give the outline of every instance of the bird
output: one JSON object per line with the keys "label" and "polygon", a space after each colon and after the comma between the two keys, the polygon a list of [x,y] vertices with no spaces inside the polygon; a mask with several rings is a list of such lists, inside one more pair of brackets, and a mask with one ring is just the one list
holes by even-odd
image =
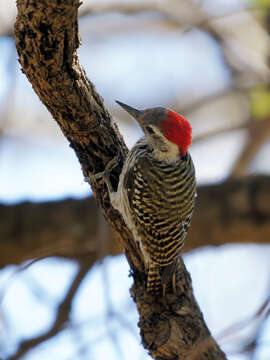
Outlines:
{"label": "bird", "polygon": [[[150,293],[164,296],[170,288],[176,294],[176,273],[180,252],[185,241],[191,221],[192,214],[195,206],[196,188],[195,170],[191,156],[188,151],[192,138],[192,131],[190,123],[181,115],[169,109],[162,107],[155,107],[142,110],[138,110],[122,102],[115,101],[136,120],[142,129],[144,136],[136,142],[127,155],[120,176],[117,191],[114,191],[107,176],[107,181],[112,206],[119,211],[135,240],[139,243],[147,268],[146,290]],[[113,158],[108,167],[112,167],[115,163]]]}

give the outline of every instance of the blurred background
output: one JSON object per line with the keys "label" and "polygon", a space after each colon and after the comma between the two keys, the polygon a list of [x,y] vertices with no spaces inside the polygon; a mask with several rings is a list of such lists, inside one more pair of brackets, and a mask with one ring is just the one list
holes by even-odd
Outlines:
{"label": "blurred background", "polygon": [[[55,122],[35,94],[19,67],[13,36],[13,26],[16,15],[15,1],[0,0],[0,279],[0,359],[95,359],[145,359],[150,357],[140,344],[137,312],[129,294],[131,280],[127,263],[94,203],[89,186],[85,183],[76,157]],[[199,186],[221,187],[229,181],[255,175],[270,176],[270,51],[269,43],[270,25],[270,0],[243,1],[239,0],[171,0],[149,1],[93,0],[84,2],[80,9],[79,25],[82,44],[79,50],[80,61],[112,114],[128,146],[132,146],[141,135],[138,125],[114,103],[115,98],[137,108],[160,106],[168,107],[185,115],[193,126],[193,145],[190,151],[194,161]],[[262,244],[257,232],[251,235],[254,243],[245,244],[245,239],[228,238],[218,247],[210,246],[206,234],[202,234],[202,243],[206,246],[185,253],[184,260],[193,280],[195,294],[209,328],[231,360],[270,360],[270,250],[270,238]],[[269,199],[266,209],[270,218],[270,198],[267,191],[264,198]],[[244,207],[246,202],[240,197],[239,206]]]}

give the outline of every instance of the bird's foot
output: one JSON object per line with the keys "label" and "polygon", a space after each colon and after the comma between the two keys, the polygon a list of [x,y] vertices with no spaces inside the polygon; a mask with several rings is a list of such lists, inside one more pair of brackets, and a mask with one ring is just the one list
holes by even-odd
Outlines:
{"label": "bird's foot", "polygon": [[111,171],[119,164],[119,155],[118,153],[115,157],[108,162],[104,170],[104,171],[97,173],[88,177],[85,177],[85,181],[87,182],[100,179],[104,179],[108,188],[109,193],[113,193],[114,191],[114,190],[111,183],[110,178]]}

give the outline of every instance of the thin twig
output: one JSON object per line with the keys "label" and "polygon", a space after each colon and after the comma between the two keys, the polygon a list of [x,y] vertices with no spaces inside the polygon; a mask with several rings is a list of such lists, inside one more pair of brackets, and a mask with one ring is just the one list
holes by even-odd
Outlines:
{"label": "thin twig", "polygon": [[71,283],[66,295],[62,301],[59,305],[57,311],[57,315],[53,324],[51,328],[43,334],[21,342],[16,353],[10,356],[7,360],[17,360],[23,357],[26,353],[39,345],[43,342],[53,337],[62,330],[65,324],[69,321],[70,317],[70,313],[74,297],[82,282],[89,270],[93,264],[85,261],[80,262],[80,268],[77,274],[74,279]]}
{"label": "thin twig", "polygon": [[236,333],[244,329],[249,326],[253,322],[259,319],[260,319],[260,323],[268,316],[270,301],[270,294],[269,294],[263,303],[258,309],[252,316],[249,316],[241,321],[239,321],[229,327],[221,332],[216,338],[221,342],[225,340],[227,338],[232,336],[234,337]]}
{"label": "thin twig", "polygon": [[208,140],[209,138],[221,135],[225,133],[234,131],[246,129],[248,125],[244,124],[239,124],[241,125],[234,125],[227,127],[216,129],[213,130],[194,137],[192,141],[193,144],[203,141]]}

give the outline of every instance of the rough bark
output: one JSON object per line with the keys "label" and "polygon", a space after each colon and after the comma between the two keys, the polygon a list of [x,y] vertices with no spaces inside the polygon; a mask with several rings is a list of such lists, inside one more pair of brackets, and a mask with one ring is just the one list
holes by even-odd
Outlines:
{"label": "rough bark", "polygon": [[[77,259],[83,254],[88,254],[89,259],[94,261],[107,255],[118,255],[124,251],[119,242],[115,240],[109,228],[105,229],[106,223],[102,220],[100,211],[93,197],[77,200],[70,199],[59,201],[39,203],[26,202],[14,205],[0,205],[0,216],[1,220],[0,235],[0,267],[11,264],[18,264],[33,257],[58,256]],[[198,197],[196,203],[196,209],[192,221],[192,226],[183,250],[188,251],[204,246],[216,246],[231,243],[251,243],[270,244],[270,176],[252,176],[238,179],[230,179],[220,184],[214,185],[206,185],[198,187]]]}
{"label": "rough bark", "polygon": [[[38,96],[57,122],[74,150],[81,164],[84,177],[103,170],[107,163],[111,159],[120,151],[121,162],[111,175],[112,184],[116,187],[126,148],[101,99],[90,82],[79,64],[76,51],[79,45],[77,10],[79,6],[79,0],[17,0],[18,14],[15,26],[15,39],[20,62],[23,70]],[[139,311],[142,342],[154,358],[163,359],[226,359],[225,355],[211,336],[193,295],[190,277],[183,263],[179,263],[177,287],[177,295],[167,295],[166,301],[154,297],[146,292],[146,280],[145,268],[142,255],[118,213],[111,207],[106,187],[101,180],[92,184],[93,192],[102,209],[107,220],[117,234],[123,246],[132,271],[134,282],[132,289],[132,295]]]}

